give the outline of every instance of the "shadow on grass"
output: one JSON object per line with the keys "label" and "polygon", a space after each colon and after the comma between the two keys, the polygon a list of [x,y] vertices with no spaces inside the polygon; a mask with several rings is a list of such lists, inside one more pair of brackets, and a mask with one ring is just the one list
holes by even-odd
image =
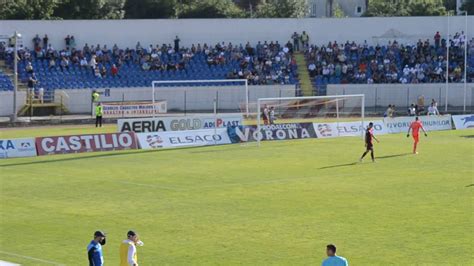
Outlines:
{"label": "shadow on grass", "polygon": [[[171,148],[155,149],[151,149],[147,150],[139,149],[124,151],[117,151],[114,153],[90,152],[94,154],[79,157],[63,158],[54,159],[28,162],[23,162],[7,164],[0,165],[0,168],[12,167],[17,166],[28,165],[43,164],[61,162],[81,160],[85,159],[98,158],[118,157],[132,154],[153,153],[157,152],[175,150],[173,151],[179,150],[183,150],[201,148],[206,146],[185,146],[187,147],[182,147],[170,149]],[[191,153],[217,152],[215,150],[211,150],[207,151],[195,151]],[[49,158],[46,156],[40,156],[40,158]],[[64,154],[56,154],[55,156],[60,156]],[[76,153],[79,154],[88,154],[86,153]]]}
{"label": "shadow on grass", "polygon": [[459,137],[468,138],[474,138],[474,135],[463,135],[465,136],[461,136]]}
{"label": "shadow on grass", "polygon": [[474,184],[470,184],[466,186],[464,187],[474,187]]}
{"label": "shadow on grass", "polygon": [[[87,159],[99,158],[118,157],[133,154],[150,153],[162,151],[164,150],[154,149],[152,150],[137,150],[125,151],[114,153],[107,153],[105,154],[100,152],[89,155],[79,157],[61,158],[46,160],[27,162],[23,162],[7,164],[0,165],[0,168],[19,166],[25,165],[29,165],[44,164],[62,162],[82,160]],[[63,154],[58,154],[54,156],[60,156]],[[49,157],[44,157],[45,159]]]}
{"label": "shadow on grass", "polygon": [[[399,154],[382,156],[378,157],[376,155],[376,160],[380,160],[392,158],[406,156],[411,155],[411,153],[402,153],[404,154]],[[356,162],[352,162],[354,163],[341,164],[337,165],[327,166],[319,168],[317,168],[321,170],[323,169],[327,169],[334,168],[351,166],[359,164]],[[370,160],[370,157],[367,159]]]}
{"label": "shadow on grass", "polygon": [[398,157],[408,156],[412,154],[413,153],[404,153],[402,154],[389,155],[377,157],[376,155],[376,160],[379,159],[387,159],[391,158]]}

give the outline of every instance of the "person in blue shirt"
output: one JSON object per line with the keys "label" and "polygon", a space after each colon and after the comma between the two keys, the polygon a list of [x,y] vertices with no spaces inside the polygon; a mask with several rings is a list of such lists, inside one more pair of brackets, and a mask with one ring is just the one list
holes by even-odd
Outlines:
{"label": "person in blue shirt", "polygon": [[328,244],[330,245],[327,245],[327,249],[326,251],[328,258],[326,259],[322,262],[322,266],[348,266],[348,262],[347,262],[346,258],[339,256],[336,255],[336,246],[332,244]]}
{"label": "person in blue shirt", "polygon": [[104,265],[104,261],[103,256],[102,247],[106,242],[106,238],[105,234],[101,231],[96,231],[94,234],[94,238],[87,247],[89,266],[102,266]]}

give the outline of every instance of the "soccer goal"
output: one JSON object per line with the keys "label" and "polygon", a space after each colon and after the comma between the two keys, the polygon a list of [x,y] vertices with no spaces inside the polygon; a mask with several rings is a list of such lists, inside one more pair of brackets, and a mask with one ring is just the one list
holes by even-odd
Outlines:
{"label": "soccer goal", "polygon": [[183,114],[183,115],[192,114],[207,114],[216,112],[221,113],[230,113],[249,114],[249,92],[248,81],[245,79],[226,79],[222,80],[162,80],[152,81],[152,101],[165,101],[167,105],[168,113]]}
{"label": "soccer goal", "polygon": [[323,96],[301,97],[260,98],[258,98],[257,107],[258,113],[256,117],[257,132],[262,136],[256,139],[259,146],[261,140],[265,140],[272,135],[285,134],[285,130],[304,127],[314,130],[315,137],[332,137],[358,135],[364,136],[365,102],[365,97],[362,93],[355,95],[345,95]]}

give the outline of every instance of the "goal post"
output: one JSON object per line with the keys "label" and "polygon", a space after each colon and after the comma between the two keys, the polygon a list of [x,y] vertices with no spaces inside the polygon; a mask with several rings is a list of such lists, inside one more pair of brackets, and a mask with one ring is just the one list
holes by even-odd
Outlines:
{"label": "goal post", "polygon": [[[364,127],[365,119],[365,94],[355,94],[353,95],[312,96],[306,97],[287,97],[265,98],[259,98],[257,102],[257,110],[256,123],[258,132],[262,132],[263,127],[269,127],[274,124],[299,123],[313,123],[313,125],[321,125],[327,123],[335,124],[338,130],[340,122],[360,122],[361,129]],[[260,137],[257,140],[259,146],[260,144]],[[361,130],[362,139],[364,136],[363,131]]]}
{"label": "goal post", "polygon": [[[152,81],[152,101],[154,107],[156,99],[165,99],[182,104],[177,110],[184,110],[184,114],[188,108],[195,112],[211,112],[219,107],[230,111],[243,113],[249,116],[249,88],[247,79],[219,79],[215,80],[160,80]],[[168,105],[173,107],[173,102]],[[186,106],[186,103],[193,106]],[[181,92],[183,96],[178,96]],[[216,104],[219,106],[212,106]]]}

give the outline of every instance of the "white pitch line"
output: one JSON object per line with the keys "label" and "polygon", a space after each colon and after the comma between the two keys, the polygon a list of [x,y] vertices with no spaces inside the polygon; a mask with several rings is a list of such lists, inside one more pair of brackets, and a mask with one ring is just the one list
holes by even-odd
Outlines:
{"label": "white pitch line", "polygon": [[0,250],[0,254],[5,254],[11,256],[27,259],[34,261],[41,262],[53,265],[63,266],[66,264],[57,263],[59,262],[50,261],[42,259],[32,257],[18,254],[9,252],[1,251]]}

